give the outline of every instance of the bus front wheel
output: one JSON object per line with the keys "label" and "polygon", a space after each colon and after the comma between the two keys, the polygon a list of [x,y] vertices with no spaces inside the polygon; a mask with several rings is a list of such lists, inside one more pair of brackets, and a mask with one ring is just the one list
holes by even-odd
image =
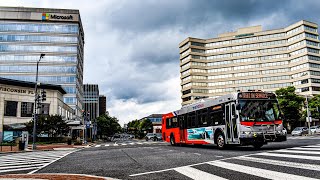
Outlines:
{"label": "bus front wheel", "polygon": [[173,147],[175,144],[175,140],[173,135],[171,135],[170,138],[170,143]]}
{"label": "bus front wheel", "polygon": [[218,133],[216,137],[216,141],[218,149],[224,149],[225,147],[225,139],[223,134],[222,133]]}

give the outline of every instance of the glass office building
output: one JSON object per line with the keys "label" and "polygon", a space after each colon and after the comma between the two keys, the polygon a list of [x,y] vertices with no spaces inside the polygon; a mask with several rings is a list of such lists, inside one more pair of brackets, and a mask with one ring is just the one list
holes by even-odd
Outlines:
{"label": "glass office building", "polygon": [[36,64],[41,54],[46,54],[39,64],[39,83],[57,84],[62,86],[67,93],[63,98],[64,102],[74,109],[77,116],[81,115],[83,100],[83,60],[84,34],[80,16],[79,10],[61,9],[31,8],[19,7],[0,7],[0,77],[18,80],[35,82],[36,76]]}

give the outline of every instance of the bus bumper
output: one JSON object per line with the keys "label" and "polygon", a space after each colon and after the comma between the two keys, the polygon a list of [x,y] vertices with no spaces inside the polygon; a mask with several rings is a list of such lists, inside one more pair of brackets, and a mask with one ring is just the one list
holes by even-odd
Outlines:
{"label": "bus bumper", "polygon": [[267,135],[268,136],[264,135],[266,136],[260,135],[255,136],[257,137],[252,137],[240,138],[240,141],[241,145],[252,145],[258,143],[262,143],[267,144],[267,142],[279,142],[286,141],[287,139],[286,135],[278,135],[274,136],[273,134],[273,136]]}

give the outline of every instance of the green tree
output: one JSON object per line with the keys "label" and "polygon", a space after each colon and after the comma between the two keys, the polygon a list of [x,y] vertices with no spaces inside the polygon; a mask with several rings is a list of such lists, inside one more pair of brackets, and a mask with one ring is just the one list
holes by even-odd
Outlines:
{"label": "green tree", "polygon": [[280,108],[284,116],[284,120],[285,124],[289,123],[292,125],[297,126],[299,123],[299,119],[301,119],[302,115],[302,109],[304,98],[300,96],[295,93],[295,87],[291,86],[289,86],[289,87],[276,90],[276,94],[279,102]]}
{"label": "green tree", "polygon": [[152,122],[148,119],[146,118],[141,121],[140,122],[139,127],[140,131],[143,131],[152,132],[153,128]]}
{"label": "green tree", "polygon": [[97,118],[97,133],[100,137],[101,139],[104,136],[111,136],[117,133],[121,132],[122,129],[119,123],[118,124],[118,119],[116,117],[112,117],[106,114],[102,115]]}
{"label": "green tree", "polygon": [[[36,125],[36,133],[39,134],[48,134],[49,137],[55,137],[67,135],[69,131],[69,128],[65,121],[64,121],[60,115],[50,115],[48,116],[40,115],[38,118]],[[33,132],[33,125],[34,121],[32,119],[30,122],[26,123],[26,126],[30,134],[34,133]]]}
{"label": "green tree", "polygon": [[[310,113],[312,118],[320,119],[320,95],[315,95],[315,96],[308,100],[308,105]],[[306,112],[304,112],[305,118],[306,116]]]}

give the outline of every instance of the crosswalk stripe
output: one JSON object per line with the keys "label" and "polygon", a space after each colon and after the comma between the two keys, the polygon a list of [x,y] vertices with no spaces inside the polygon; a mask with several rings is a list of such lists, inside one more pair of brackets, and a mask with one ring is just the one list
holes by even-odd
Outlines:
{"label": "crosswalk stripe", "polygon": [[192,179],[197,180],[225,180],[227,179],[217,176],[216,176],[212,174],[199,170],[198,169],[187,166],[184,167],[174,168],[174,170]]}
{"label": "crosswalk stripe", "polygon": [[120,145],[128,145],[124,143],[123,143]]}
{"label": "crosswalk stripe", "polygon": [[114,144],[113,146],[120,146],[118,144]]}
{"label": "crosswalk stripe", "polygon": [[231,170],[243,173],[265,178],[278,180],[279,179],[294,180],[298,179],[311,180],[315,180],[314,178],[310,178],[302,176],[289,174],[287,173],[282,173],[280,172],[263,169],[247,166],[230,163],[221,161],[217,160],[219,161],[209,162],[207,162],[208,164],[222,168]]}
{"label": "crosswalk stripe", "polygon": [[136,144],[140,144],[140,145],[144,143],[137,142],[139,143]]}
{"label": "crosswalk stripe", "polygon": [[75,151],[52,151],[48,152],[46,151],[42,151],[40,152],[36,152],[20,153],[0,156],[0,173],[13,172],[25,171],[29,170],[33,172],[38,170],[43,167],[67,155]]}
{"label": "crosswalk stripe", "polygon": [[134,145],[136,143],[131,142],[133,143],[129,143],[130,145]]}
{"label": "crosswalk stripe", "polygon": [[237,157],[233,158],[236,159],[248,161],[260,163],[275,165],[283,166],[287,167],[291,167],[295,168],[311,170],[320,171],[320,165],[308,164],[303,163],[299,163],[284,161],[275,160],[267,159],[253,157],[243,156],[239,156],[241,157]]}
{"label": "crosswalk stripe", "polygon": [[290,148],[288,149],[297,150],[315,150],[320,151],[320,148],[314,148],[304,147],[306,148],[300,147],[296,147],[294,148]]}
{"label": "crosswalk stripe", "polygon": [[320,152],[310,151],[305,151],[291,150],[287,150],[283,149],[285,150],[277,150],[274,152],[283,152],[290,153],[305,154],[315,154],[320,155]]}
{"label": "crosswalk stripe", "polygon": [[308,146],[302,146],[305,147],[316,148],[320,148],[320,145],[312,145]]}
{"label": "crosswalk stripe", "polygon": [[24,168],[14,169],[4,170],[0,171],[0,173],[10,172],[15,171],[21,171],[30,170],[37,169],[40,167],[27,167],[29,168]]}
{"label": "crosswalk stripe", "polygon": [[310,156],[296,155],[286,154],[270,153],[259,153],[257,154],[254,155],[270,156],[275,157],[280,157],[284,158],[282,157],[291,158],[300,159],[315,160],[320,160],[320,157],[316,156]]}
{"label": "crosswalk stripe", "polygon": [[106,147],[111,146],[109,144],[105,144]]}
{"label": "crosswalk stripe", "polygon": [[96,145],[96,147],[101,147],[101,145]]}

